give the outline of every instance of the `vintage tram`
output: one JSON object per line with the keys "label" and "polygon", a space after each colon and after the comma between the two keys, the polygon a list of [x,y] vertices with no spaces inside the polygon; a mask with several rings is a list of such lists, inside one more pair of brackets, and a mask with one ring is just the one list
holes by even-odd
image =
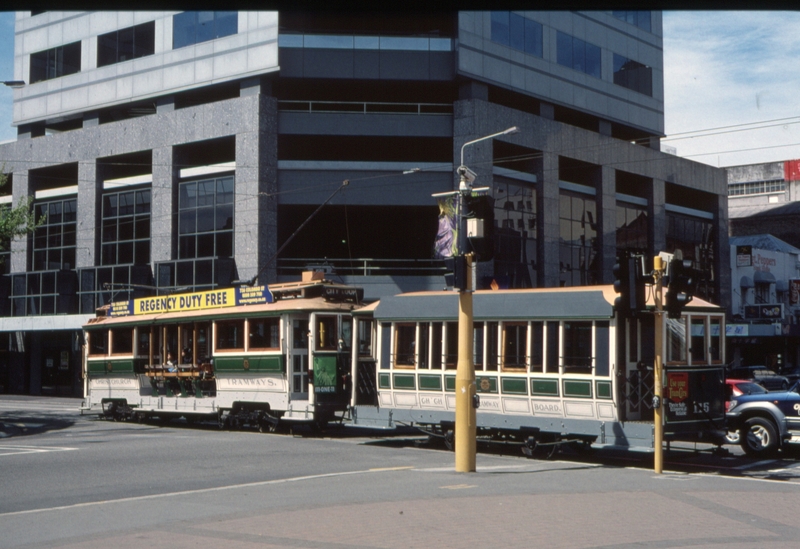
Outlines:
{"label": "vintage tram", "polygon": [[[615,293],[612,285],[568,288],[480,290],[473,294],[474,325],[473,356],[479,405],[476,414],[479,440],[519,443],[529,450],[550,451],[567,441],[583,447],[593,443],[629,447],[652,448],[654,443],[653,415],[653,369],[656,350],[654,304],[635,316],[622,316],[614,308]],[[454,430],[455,386],[458,340],[458,295],[452,291],[400,294],[354,311],[358,352],[353,354],[353,370],[356,381],[352,416],[353,422],[384,424],[403,423],[416,425],[451,444]],[[701,441],[721,444],[724,433],[724,310],[695,297],[680,318],[664,320],[663,329],[665,440]]]}
{"label": "vintage tram", "polygon": [[[451,445],[454,428],[458,295],[452,291],[405,293],[363,305],[363,290],[323,279],[320,273],[305,273],[301,282],[136,299],[106,306],[85,327],[86,410],[100,411],[110,418],[158,418],[214,419],[224,426],[247,424],[274,431],[280,424],[305,423],[320,426],[332,421],[372,427],[415,426]],[[478,399],[477,422],[479,440],[519,444],[526,450],[550,451],[565,443],[650,448],[654,445],[653,402],[653,365],[656,354],[654,308],[631,317],[615,311],[613,286],[586,287],[474,291],[474,358]],[[663,321],[665,439],[724,443],[724,310],[695,297],[680,317]]]}
{"label": "vintage tram", "polygon": [[301,282],[261,287],[244,287],[137,299],[110,304],[85,326],[85,410],[101,411],[108,417],[121,419],[157,417],[167,419],[184,416],[187,420],[216,419],[223,425],[251,424],[272,431],[282,422],[320,425],[342,416],[350,403],[350,343],[352,339],[352,310],[362,302],[363,290],[327,281],[315,273],[308,273]]}

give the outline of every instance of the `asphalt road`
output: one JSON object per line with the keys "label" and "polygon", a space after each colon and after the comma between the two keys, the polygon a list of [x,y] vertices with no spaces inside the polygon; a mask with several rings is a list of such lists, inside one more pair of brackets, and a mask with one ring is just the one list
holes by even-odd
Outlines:
{"label": "asphalt road", "polygon": [[439,448],[416,447],[408,436],[392,439],[347,431],[334,437],[270,435],[249,431],[232,432],[180,424],[157,425],[109,422],[77,413],[77,400],[0,396],[0,547],[123,548],[155,547],[184,548],[208,547],[373,548],[510,546],[620,548],[797,547],[800,534],[796,511],[800,503],[800,462],[790,459],[754,461],[740,456],[716,456],[709,453],[669,452],[662,476],[648,468],[648,456],[601,451],[589,456],[564,454],[547,461],[529,460],[512,451],[486,451],[479,453],[477,473],[454,473],[454,455]]}

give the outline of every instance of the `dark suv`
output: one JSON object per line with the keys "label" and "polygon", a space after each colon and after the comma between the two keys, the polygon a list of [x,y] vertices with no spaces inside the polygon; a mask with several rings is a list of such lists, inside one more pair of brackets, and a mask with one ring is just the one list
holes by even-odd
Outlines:
{"label": "dark suv", "polygon": [[727,373],[726,377],[753,381],[761,385],[770,391],[784,391],[788,389],[791,384],[788,378],[778,374],[764,366],[742,366],[731,368]]}
{"label": "dark suv", "polygon": [[740,432],[740,443],[744,451],[749,455],[764,456],[774,454],[778,449],[790,444],[800,444],[800,381],[794,383],[788,391],[780,391],[761,394],[748,394],[732,397],[726,415],[728,430]]}

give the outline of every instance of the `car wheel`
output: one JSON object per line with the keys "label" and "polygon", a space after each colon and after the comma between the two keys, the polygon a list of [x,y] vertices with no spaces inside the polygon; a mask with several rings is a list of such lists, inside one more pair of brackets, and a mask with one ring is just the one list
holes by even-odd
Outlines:
{"label": "car wheel", "polygon": [[757,417],[746,420],[744,427],[741,431],[740,442],[742,448],[748,456],[766,456],[775,453],[778,447],[778,442],[777,431],[773,423],[769,420]]}
{"label": "car wheel", "polygon": [[726,443],[735,445],[740,443],[740,433],[737,429],[732,431],[727,431],[725,436]]}

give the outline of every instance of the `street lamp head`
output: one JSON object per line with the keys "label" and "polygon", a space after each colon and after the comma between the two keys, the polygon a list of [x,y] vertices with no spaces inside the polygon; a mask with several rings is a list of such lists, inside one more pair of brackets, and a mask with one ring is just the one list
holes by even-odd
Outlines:
{"label": "street lamp head", "polygon": [[502,135],[507,135],[519,133],[520,129],[516,126],[512,126],[502,132]]}

